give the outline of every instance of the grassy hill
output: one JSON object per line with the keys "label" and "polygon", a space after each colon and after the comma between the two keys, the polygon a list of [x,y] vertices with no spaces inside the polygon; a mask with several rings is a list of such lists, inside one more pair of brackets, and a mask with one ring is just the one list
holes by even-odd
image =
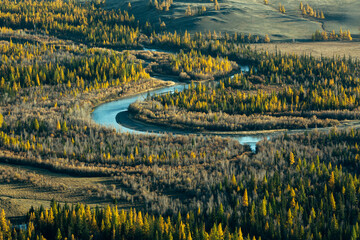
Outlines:
{"label": "grassy hill", "polygon": [[[303,5],[309,4],[309,6],[318,12],[324,12],[325,19],[321,19],[309,16],[304,16],[300,9],[300,1],[296,0],[269,0],[268,6],[264,4],[264,0],[218,0],[220,10],[215,10],[214,1],[206,0],[174,0],[168,10],[159,10],[147,0],[130,0],[126,1],[118,0],[107,0],[106,8],[119,8],[126,9],[138,19],[143,22],[148,21],[158,27],[162,21],[166,24],[166,29],[171,31],[175,30],[180,31],[207,31],[236,32],[249,33],[259,35],[269,34],[270,38],[273,40],[311,39],[311,35],[317,30],[336,31],[349,29],[353,35],[359,35],[360,7],[360,2],[356,0],[315,0],[303,1]],[[279,3],[285,7],[286,12],[282,14],[279,10]],[[190,7],[192,14],[186,16],[186,10]],[[207,11],[200,11],[204,6]],[[163,0],[158,0],[160,6]],[[131,7],[128,6],[130,1]]]}

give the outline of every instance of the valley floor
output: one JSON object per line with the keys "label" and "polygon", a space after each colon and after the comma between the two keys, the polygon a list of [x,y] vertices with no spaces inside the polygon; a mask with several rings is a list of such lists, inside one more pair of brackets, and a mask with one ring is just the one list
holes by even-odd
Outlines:
{"label": "valley floor", "polygon": [[360,58],[360,46],[359,42],[298,42],[296,43],[280,43],[258,44],[253,44],[251,45],[253,49],[260,49],[267,50],[270,52],[274,52],[277,50],[283,53],[287,53],[291,54],[292,53],[300,55],[303,54],[310,54],[315,57],[328,57],[332,58],[334,56],[346,56],[346,57],[350,56],[354,58]]}

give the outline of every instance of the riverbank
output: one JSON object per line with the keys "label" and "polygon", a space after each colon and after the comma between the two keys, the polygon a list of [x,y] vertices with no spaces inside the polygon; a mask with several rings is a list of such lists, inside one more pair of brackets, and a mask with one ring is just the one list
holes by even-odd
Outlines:
{"label": "riverbank", "polygon": [[139,85],[138,87],[140,88],[129,88],[128,91],[121,91],[116,94],[111,94],[105,97],[100,97],[102,98],[96,99],[93,103],[94,107],[92,108],[91,113],[93,113],[94,109],[100,106],[100,105],[115,101],[126,98],[134,96],[151,91],[152,91],[166,87],[170,87],[175,85],[176,83],[173,81],[168,81],[162,80],[152,77],[143,85]]}

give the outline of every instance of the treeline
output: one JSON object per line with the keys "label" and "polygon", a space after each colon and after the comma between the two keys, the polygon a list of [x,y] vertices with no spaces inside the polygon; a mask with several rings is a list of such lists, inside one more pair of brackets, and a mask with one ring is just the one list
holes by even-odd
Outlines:
{"label": "treeline", "polygon": [[201,132],[205,130],[208,131],[222,131],[231,133],[233,131],[258,131],[267,130],[288,129],[324,127],[333,126],[339,124],[338,120],[326,119],[318,119],[313,115],[310,117],[300,115],[276,116],[277,115],[255,114],[248,115],[242,114],[229,114],[222,112],[198,112],[188,111],[172,106],[168,107],[167,105],[163,106],[161,103],[154,101],[148,101],[140,103],[134,103],[129,107],[129,111],[136,119],[158,125],[196,131]]}
{"label": "treeline", "polygon": [[169,32],[161,33],[152,33],[148,41],[148,45],[149,44],[161,47],[165,49],[174,49],[174,48],[185,51],[195,50],[200,51],[204,54],[214,53],[215,55],[218,54],[223,56],[230,52],[238,51],[242,54],[246,53],[251,50],[242,44],[247,43],[264,42],[266,38],[255,35],[240,33],[236,33],[232,35],[228,33],[215,32],[198,32],[191,35],[186,30],[184,34],[177,33],[176,31],[173,33]]}
{"label": "treeline", "polygon": [[220,58],[214,58],[210,56],[202,55],[201,53],[194,50],[189,51],[191,52],[185,54],[182,50],[179,54],[174,55],[171,61],[170,66],[174,72],[179,74],[182,79],[213,79],[216,77],[222,76],[227,74],[233,70],[233,68],[237,68],[237,64],[226,59]]}
{"label": "treeline", "polygon": [[142,78],[150,78],[140,63],[136,63],[130,60],[126,55],[113,52],[108,52],[92,49],[87,49],[76,47],[73,48],[68,46],[64,47],[60,46],[41,44],[32,45],[27,43],[23,44],[14,44],[11,42],[8,44],[0,44],[0,51],[2,54],[2,63],[0,63],[0,72],[1,76],[0,83],[0,92],[15,94],[22,88],[47,85],[66,85],[68,89],[81,92],[92,91],[92,89],[107,88],[110,86],[118,86],[123,85],[129,82],[135,82]]}
{"label": "treeline", "polygon": [[186,53],[180,49],[180,52],[174,54],[164,53],[154,53],[147,51],[131,51],[131,53],[141,59],[145,59],[152,62],[146,67],[153,72],[165,75],[172,75],[177,76],[181,80],[210,80],[218,79],[230,73],[238,68],[238,64],[233,61],[229,61],[227,57],[214,57],[207,54],[202,54],[200,51],[192,50]]}
{"label": "treeline", "polygon": [[124,47],[129,46],[134,47],[138,46],[139,30],[137,23],[134,16],[129,16],[128,12],[119,10],[103,10],[100,3],[91,2],[79,3],[75,1],[26,1],[0,0],[0,26],[16,29],[27,29],[42,33],[54,35],[64,39],[70,39],[79,42],[91,45],[113,47]]}
{"label": "treeline", "polygon": [[173,0],[149,0],[149,6],[156,8],[157,10],[164,11],[169,11],[170,8],[173,3]]}
{"label": "treeline", "polygon": [[336,33],[334,29],[333,31],[328,33],[329,32],[324,31],[320,32],[318,29],[312,36],[312,40],[315,41],[333,41],[338,40],[343,41],[341,40],[348,41],[352,41],[352,39],[353,39],[351,35],[350,30],[344,31],[343,32],[341,28],[339,32],[340,33]]}
{"label": "treeline", "polygon": [[[42,206],[37,209],[31,208],[27,215],[28,222],[26,231],[16,228],[12,228],[11,223],[6,218],[3,209],[0,216],[0,236],[4,239],[12,240],[23,239],[55,239],[59,240],[64,239],[138,239],[179,239],[183,240],[196,239],[230,239],[237,240],[250,239],[250,235],[244,236],[241,229],[231,232],[228,228],[224,227],[220,224],[215,224],[210,227],[206,226],[202,218],[202,214],[201,210],[190,212],[182,216],[179,212],[179,215],[172,217],[166,217],[153,215],[132,209],[128,211],[120,210],[116,207],[94,208],[80,204],[70,206],[66,204],[62,206],[56,202],[52,201],[50,209],[44,209]],[[253,235],[252,240],[258,239]]]}
{"label": "treeline", "polygon": [[253,66],[256,70],[256,75],[261,75],[267,84],[302,84],[305,86],[303,87],[320,85],[324,87],[333,87],[339,84],[344,85],[344,87],[357,86],[359,77],[359,60],[344,56],[342,57],[324,58],[326,57],[318,58],[307,55],[283,54],[280,52],[271,53],[265,52],[258,52],[259,56],[255,58],[259,61]]}
{"label": "treeline", "polygon": [[303,15],[305,16],[309,16],[320,19],[325,19],[325,17],[323,11],[316,10],[311,7],[310,6],[309,4],[303,5],[302,1],[301,3],[300,1],[300,9]]}
{"label": "treeline", "polygon": [[[189,111],[206,112],[225,112],[231,114],[250,114],[257,113],[266,114],[306,111],[337,110],[341,110],[345,109],[352,110],[356,109],[359,105],[359,94],[357,87],[355,91],[356,95],[348,89],[343,88],[339,91],[335,91],[331,89],[317,88],[312,91],[309,87],[306,92],[302,86],[298,89],[293,89],[290,87],[285,88],[281,91],[268,93],[262,90],[258,90],[256,94],[243,92],[239,90],[231,88],[231,85],[239,84],[237,78],[229,79],[221,82],[215,87],[205,84],[192,85],[183,91],[170,94],[166,94],[153,97],[152,99],[168,106],[176,106]],[[245,84],[250,80],[243,80]]]}

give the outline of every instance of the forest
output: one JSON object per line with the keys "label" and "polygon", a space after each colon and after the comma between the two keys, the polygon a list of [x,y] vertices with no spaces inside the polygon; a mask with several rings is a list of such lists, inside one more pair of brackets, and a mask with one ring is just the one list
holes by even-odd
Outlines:
{"label": "forest", "polygon": [[[268,35],[257,36],[249,33],[203,32],[172,32],[138,21],[131,13],[131,3],[126,10],[110,10],[102,0],[93,2],[25,0],[0,0],[0,239],[57,239],[90,239],[249,240],[272,239],[360,239],[360,183],[359,177],[360,154],[359,146],[360,132],[356,125],[360,117],[359,59],[346,56],[329,58],[258,50],[250,44],[270,41]],[[183,90],[150,96],[129,106],[130,117],[141,123],[188,130],[191,134],[137,134],[119,131],[95,123],[91,117],[92,110],[101,104],[174,84],[174,82],[160,79],[161,75],[170,76],[173,81],[187,84]],[[231,137],[211,134],[217,132],[262,131],[269,130],[271,137],[258,142],[255,151]],[[21,214],[14,214],[4,201],[7,196],[34,204]],[[149,7],[163,12],[174,5],[173,1],[152,1]],[[300,9],[310,18],[315,18],[314,10],[308,4]],[[335,37],[344,39],[351,34],[346,31]],[[247,66],[250,71],[241,71],[241,66]],[[322,14],[317,10],[316,18],[322,18]],[[24,188],[32,194],[22,195]],[[299,129],[297,133],[286,130]],[[145,48],[162,49],[150,51]]]}
{"label": "forest", "polygon": [[[217,83],[198,84],[197,86],[191,84],[189,88],[179,92],[151,97],[146,104],[134,103],[130,109],[137,119],[178,127],[184,126],[197,129],[214,130],[243,130],[308,128],[329,126],[339,124],[339,120],[351,120],[358,119],[359,95],[359,60],[349,58],[324,58],[319,59],[315,57],[263,52],[254,52],[249,51],[248,55],[252,56],[253,63],[249,72],[237,74],[221,80]],[[230,49],[228,55],[238,54],[238,50]],[[256,117],[258,124],[253,124]]]}

